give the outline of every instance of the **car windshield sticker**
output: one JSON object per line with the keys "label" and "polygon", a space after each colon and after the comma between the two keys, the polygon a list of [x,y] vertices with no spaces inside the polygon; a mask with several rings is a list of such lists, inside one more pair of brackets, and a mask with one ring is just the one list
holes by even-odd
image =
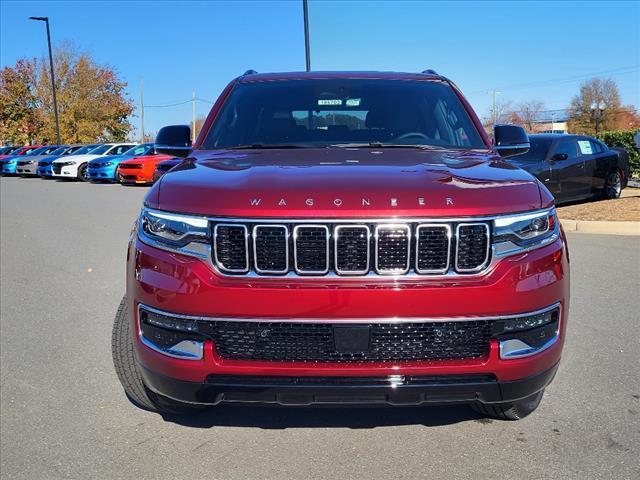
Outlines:
{"label": "car windshield sticker", "polygon": [[319,99],[318,101],[318,105],[321,106],[329,106],[342,105],[342,100],[340,99]]}
{"label": "car windshield sticker", "polygon": [[581,154],[583,154],[588,155],[593,153],[592,150],[591,144],[589,141],[583,140],[579,140],[578,143],[580,150]]}
{"label": "car windshield sticker", "polygon": [[361,99],[359,98],[352,98],[346,100],[346,106],[348,107],[352,107],[359,106],[361,101]]}

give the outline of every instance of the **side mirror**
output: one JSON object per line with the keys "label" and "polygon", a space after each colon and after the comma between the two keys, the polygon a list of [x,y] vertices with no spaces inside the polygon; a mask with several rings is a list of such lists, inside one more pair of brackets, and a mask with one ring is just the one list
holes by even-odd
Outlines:
{"label": "side mirror", "polygon": [[173,125],[161,128],[158,133],[156,139],[156,144],[155,148],[157,152],[177,157],[187,157],[192,150],[191,135],[191,130],[189,126],[183,125]]}
{"label": "side mirror", "polygon": [[528,136],[522,127],[513,125],[495,125],[494,130],[495,148],[501,157],[510,157],[526,153],[530,149],[530,144]]}
{"label": "side mirror", "polygon": [[568,158],[568,154],[564,153],[559,153],[552,156],[551,160],[556,161],[560,161],[567,160]]}

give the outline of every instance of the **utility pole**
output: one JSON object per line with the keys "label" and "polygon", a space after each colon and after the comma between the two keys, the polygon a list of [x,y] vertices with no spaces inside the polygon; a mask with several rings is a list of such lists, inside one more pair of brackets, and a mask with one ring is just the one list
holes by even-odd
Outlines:
{"label": "utility pole", "polygon": [[192,92],[192,140],[192,144],[195,144],[196,126],[196,121],[195,106],[196,96],[195,92],[196,91]]}
{"label": "utility pole", "polygon": [[306,66],[306,70],[308,73],[311,69],[310,50],[309,34],[308,15],[308,0],[303,0],[303,6],[304,26],[305,44]]}
{"label": "utility pole", "polygon": [[141,143],[145,143],[144,117],[144,83],[142,78],[141,77],[140,86],[140,108],[141,130]]}
{"label": "utility pole", "polygon": [[46,28],[48,45],[48,49],[50,64],[50,71],[52,88],[54,112],[55,116],[56,128],[57,144],[59,145],[62,143],[61,140],[59,122],[56,93],[55,78],[51,43],[49,21],[48,17],[29,17],[29,19],[37,21],[44,21],[46,24]]}

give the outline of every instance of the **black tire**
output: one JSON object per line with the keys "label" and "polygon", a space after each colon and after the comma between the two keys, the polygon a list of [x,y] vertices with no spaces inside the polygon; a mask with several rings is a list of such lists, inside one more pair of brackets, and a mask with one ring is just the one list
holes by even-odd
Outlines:
{"label": "black tire", "polygon": [[618,170],[614,170],[608,173],[605,183],[604,194],[605,199],[615,199],[619,198],[622,190],[622,176]]}
{"label": "black tire", "polygon": [[85,182],[89,181],[88,172],[88,164],[84,164],[79,166],[78,170],[77,179],[80,181]]}
{"label": "black tire", "polygon": [[194,413],[203,410],[205,406],[186,404],[164,397],[148,389],[144,384],[135,356],[128,320],[128,306],[125,296],[117,309],[112,332],[112,358],[117,375],[129,399],[143,409],[163,414],[181,415]]}
{"label": "black tire", "polygon": [[503,420],[518,420],[523,418],[535,411],[541,402],[544,393],[544,389],[535,394],[520,401],[507,404],[486,404],[478,403],[472,404],[472,408],[477,412],[485,416]]}

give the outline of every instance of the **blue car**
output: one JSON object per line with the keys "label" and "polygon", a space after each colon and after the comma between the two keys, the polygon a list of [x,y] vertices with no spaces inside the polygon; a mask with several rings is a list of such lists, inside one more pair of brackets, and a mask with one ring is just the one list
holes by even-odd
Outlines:
{"label": "blue car", "polygon": [[118,166],[122,161],[142,156],[150,155],[155,153],[155,144],[151,143],[137,145],[128,150],[121,155],[100,157],[90,161],[88,164],[88,178],[92,181],[102,181],[117,182],[116,170]]}
{"label": "blue car", "polygon": [[18,155],[10,155],[0,160],[0,173],[3,175],[12,175],[16,174],[16,170],[18,161],[28,157],[30,155],[34,154],[40,147],[22,147],[17,150],[22,152],[24,152]]}
{"label": "blue car", "polygon": [[41,159],[38,163],[37,174],[43,178],[49,178],[53,177],[53,169],[52,165],[53,161],[63,156],[70,155],[76,155],[85,154],[98,147],[100,145],[97,144],[83,146],[81,145],[71,146],[67,145],[61,146],[55,150],[49,155]]}

